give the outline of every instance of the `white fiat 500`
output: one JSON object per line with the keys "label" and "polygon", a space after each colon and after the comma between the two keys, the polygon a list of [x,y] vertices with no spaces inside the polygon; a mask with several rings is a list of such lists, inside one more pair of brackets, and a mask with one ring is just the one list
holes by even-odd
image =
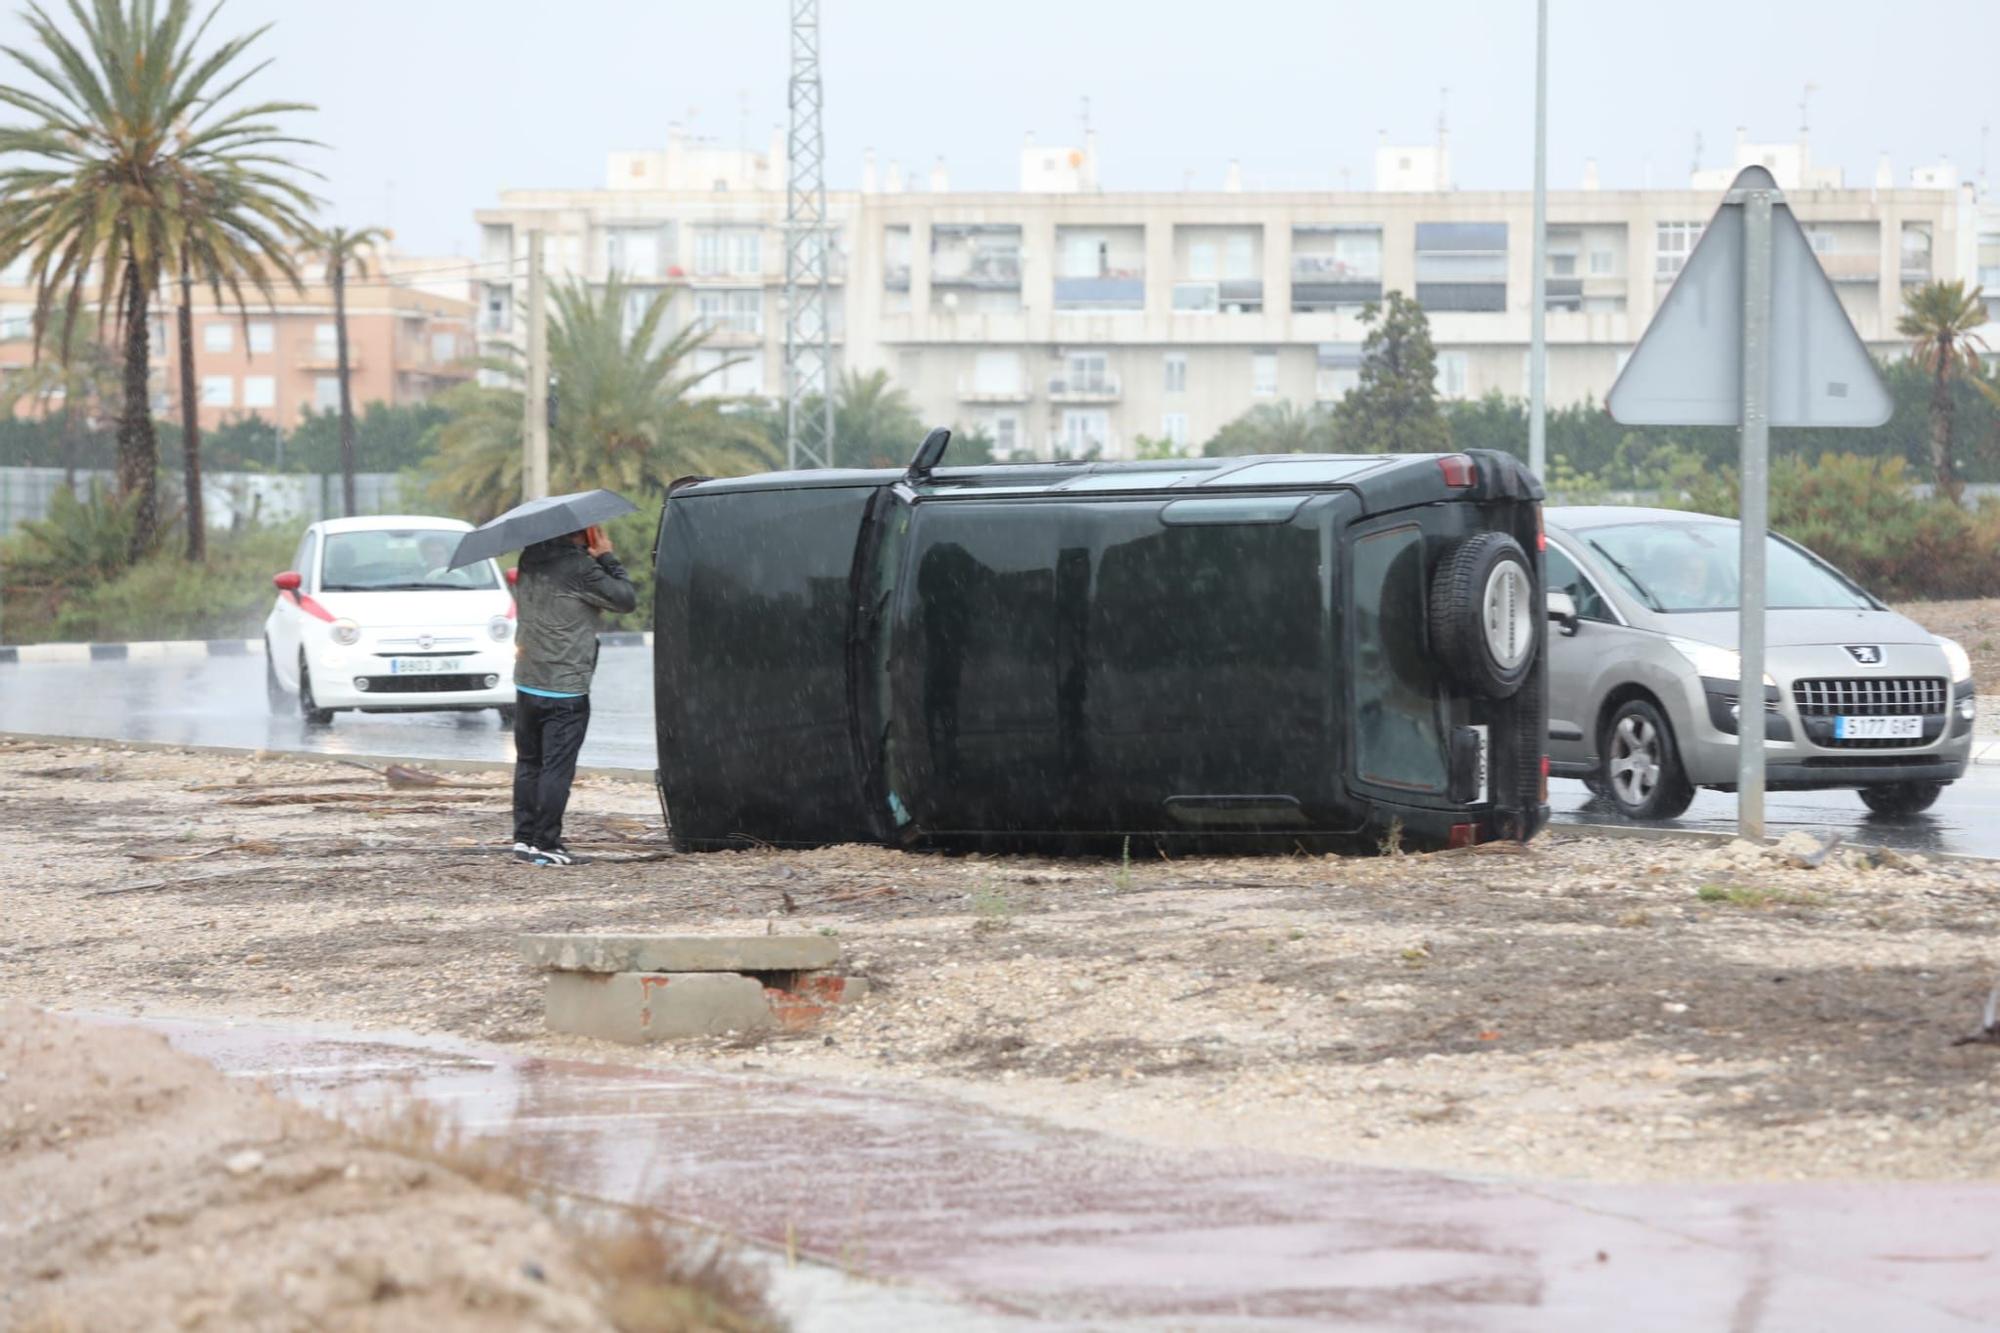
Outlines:
{"label": "white fiat 500", "polygon": [[452,571],[445,566],[469,523],[433,516],[382,516],[325,520],[308,526],[290,569],[273,577],[279,594],[265,625],[268,697],[273,713],[296,709],[309,725],[326,725],[335,711],[396,712],[497,709],[503,724],[512,724],[515,608],[508,580],[491,559]]}

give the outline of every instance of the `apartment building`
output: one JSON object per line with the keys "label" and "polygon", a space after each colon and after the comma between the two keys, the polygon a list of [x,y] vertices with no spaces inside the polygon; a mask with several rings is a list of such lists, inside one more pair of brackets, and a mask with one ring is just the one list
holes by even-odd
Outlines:
{"label": "apartment building", "polygon": [[[1445,146],[1380,149],[1374,190],[1272,193],[1225,190],[1129,193],[1100,189],[1096,145],[1049,147],[1023,147],[1019,192],[954,192],[940,163],[921,192],[905,188],[900,169],[865,167],[861,190],[828,196],[836,233],[831,328],[844,367],[888,370],[930,421],[986,431],[1006,453],[1129,455],[1142,435],[1194,447],[1244,411],[1263,403],[1334,403],[1358,381],[1366,305],[1393,289],[1413,295],[1427,310],[1438,351],[1437,388],[1450,399],[1528,391],[1532,200],[1529,192],[1451,189]],[[505,192],[498,207],[481,209],[481,344],[518,343],[526,234],[540,228],[552,281],[626,276],[633,311],[665,295],[671,327],[706,327],[704,393],[775,396],[783,392],[783,189],[779,145],[759,154],[703,147],[676,135],[664,153],[614,153],[603,190]],[[1720,200],[1717,188],[1630,191],[1578,188],[1550,192],[1546,294],[1551,402],[1603,398]],[[1847,188],[1800,145],[1757,146],[1744,139],[1735,157],[1771,165],[1863,340],[1884,356],[1902,350],[1894,327],[1905,286],[2000,269],[2000,224],[1944,169],[1924,169],[1911,184]]]}
{"label": "apartment building", "polygon": [[[208,294],[197,290],[193,331],[201,423],[207,430],[254,415],[289,428],[303,413],[338,407],[337,343],[333,293],[324,283],[308,283],[300,292],[278,288],[268,305],[253,293],[247,313],[216,304]],[[346,295],[352,401],[358,408],[372,402],[403,404],[423,402],[444,388],[471,379],[477,348],[472,300],[414,286],[415,274],[433,280],[443,274],[463,293],[467,288],[470,261],[399,258],[390,275],[350,278]],[[33,299],[23,263],[0,275],[0,377],[27,365],[34,356],[31,338]],[[153,408],[161,416],[179,415],[179,349],[172,294],[155,302],[151,329]]]}

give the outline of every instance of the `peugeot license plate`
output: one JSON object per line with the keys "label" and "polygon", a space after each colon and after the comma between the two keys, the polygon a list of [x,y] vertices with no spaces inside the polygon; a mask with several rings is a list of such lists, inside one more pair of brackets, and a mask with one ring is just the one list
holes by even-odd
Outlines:
{"label": "peugeot license plate", "polygon": [[457,658],[415,658],[392,658],[390,662],[391,674],[399,675],[410,674],[454,674],[464,670],[464,660]]}
{"label": "peugeot license plate", "polygon": [[1840,716],[1835,719],[1835,738],[1840,740],[1921,739],[1923,719],[1919,716]]}

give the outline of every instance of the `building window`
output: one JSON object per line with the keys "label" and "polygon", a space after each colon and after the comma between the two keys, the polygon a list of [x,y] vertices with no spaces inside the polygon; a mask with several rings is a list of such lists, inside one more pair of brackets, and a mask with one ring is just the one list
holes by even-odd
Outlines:
{"label": "building window", "polygon": [[209,407],[230,407],[234,405],[234,379],[230,376],[204,376],[201,381],[201,405]]}
{"label": "building window", "polygon": [[327,411],[336,410],[339,405],[339,379],[337,375],[319,375],[314,378],[313,406],[316,411]]}
{"label": "building window", "polygon": [[1181,393],[1186,391],[1187,373],[1187,360],[1185,354],[1175,353],[1164,356],[1164,391],[1168,393]]}
{"label": "building window", "polygon": [[991,417],[991,431],[994,443],[994,452],[997,458],[1005,459],[1013,456],[1020,447],[1019,418],[1013,413],[1002,413]]}
{"label": "building window", "polygon": [[1188,278],[1192,280],[1214,280],[1218,278],[1218,258],[1215,243],[1208,241],[1195,241],[1190,244],[1189,251]]}
{"label": "building window", "polygon": [[1063,412],[1059,443],[1064,457],[1079,458],[1102,456],[1110,445],[1109,413],[1102,410],[1080,410],[1070,409]]}
{"label": "building window", "polygon": [[1019,395],[1023,388],[1024,378],[1021,352],[1013,350],[981,350],[975,354],[973,384],[974,392],[983,395]]}
{"label": "building window", "polygon": [[457,359],[456,337],[451,333],[433,333],[430,338],[430,356],[433,363],[451,363]]}
{"label": "building window", "polygon": [[1187,447],[1189,431],[1187,414],[1180,412],[1164,413],[1162,420],[1162,436],[1177,451],[1183,450]]}
{"label": "building window", "polygon": [[656,229],[615,229],[609,232],[607,242],[607,261],[609,269],[614,272],[637,277],[656,277],[660,271],[660,232]]}
{"label": "building window", "polygon": [[1418,302],[1428,311],[1495,312],[1506,310],[1507,253],[1508,233],[1506,223],[1456,222],[1420,222],[1416,224],[1415,284]]}
{"label": "building window", "polygon": [[1264,397],[1276,396],[1278,390],[1278,375],[1277,354],[1273,352],[1254,352],[1252,356],[1251,392],[1253,396]]}
{"label": "building window", "polygon": [[1656,224],[1656,279],[1668,282],[1678,276],[1703,232],[1705,223],[1697,222],[1661,222]]}
{"label": "building window", "polygon": [[508,330],[511,321],[509,288],[489,286],[486,290],[484,308],[481,321],[481,332],[498,333]]}
{"label": "building window", "polygon": [[1225,267],[1224,276],[1231,280],[1248,280],[1259,276],[1255,270],[1254,249],[1254,237],[1239,233],[1228,236],[1226,240]]}
{"label": "building window", "polygon": [[755,351],[733,351],[706,348],[695,351],[693,364],[695,372],[706,375],[692,390],[695,394],[714,396],[754,396],[763,394],[763,356]]}
{"label": "building window", "polygon": [[326,359],[336,357],[338,352],[338,342],[336,326],[331,323],[319,323],[314,326],[314,354],[317,358]]}
{"label": "building window", "polygon": [[233,349],[233,332],[231,324],[217,322],[206,325],[203,330],[203,351],[210,353],[227,353]]}
{"label": "building window", "polygon": [[243,406],[247,408],[271,408],[275,406],[275,378],[270,376],[246,376],[243,381]]}
{"label": "building window", "polygon": [[1616,272],[1616,257],[1614,251],[1593,249],[1589,255],[1589,274],[1594,277],[1614,276]]}
{"label": "building window", "polygon": [[1449,399],[1459,399],[1465,397],[1467,386],[1468,354],[1462,351],[1438,351],[1436,359],[1435,386],[1440,396]]}
{"label": "building window", "polygon": [[697,294],[696,303],[697,322],[702,328],[734,334],[756,336],[762,333],[762,293],[760,289],[727,291],[705,291]]}
{"label": "building window", "polygon": [[757,275],[762,273],[761,246],[761,233],[751,228],[708,228],[696,230],[694,267],[696,276]]}

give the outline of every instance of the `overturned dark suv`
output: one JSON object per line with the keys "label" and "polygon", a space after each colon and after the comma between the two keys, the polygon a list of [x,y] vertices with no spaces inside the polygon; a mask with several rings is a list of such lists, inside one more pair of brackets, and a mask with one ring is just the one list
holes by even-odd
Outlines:
{"label": "overturned dark suv", "polygon": [[660,788],[676,844],[689,849],[844,842],[1101,850],[1134,842],[1174,849],[1294,851],[1444,846],[1529,837],[1547,820],[1540,486],[1506,454],[1296,456],[939,468],[940,430],[906,471],[810,471],[676,484],[664,507],[656,551],[655,676]]}

